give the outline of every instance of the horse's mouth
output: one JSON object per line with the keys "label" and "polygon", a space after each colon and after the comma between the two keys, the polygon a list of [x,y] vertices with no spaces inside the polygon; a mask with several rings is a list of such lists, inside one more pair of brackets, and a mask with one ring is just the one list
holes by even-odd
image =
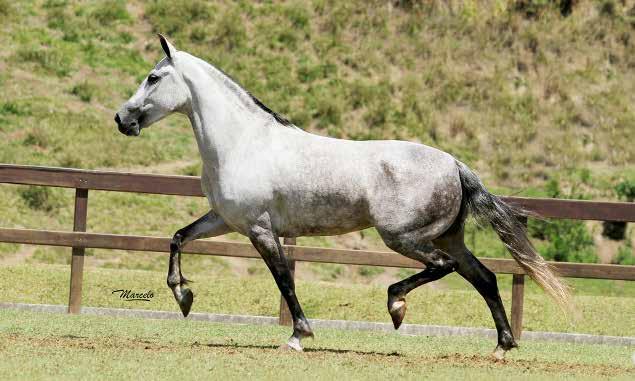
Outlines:
{"label": "horse's mouth", "polygon": [[120,119],[116,116],[115,120],[117,123],[119,131],[127,136],[139,136],[141,129],[141,124],[143,117],[141,114],[137,119],[137,120],[132,122],[128,124],[121,123]]}
{"label": "horse's mouth", "polygon": [[118,130],[122,133],[128,136],[138,136],[140,133],[140,129],[138,123],[134,123],[134,124],[127,126],[122,125],[118,125]]}

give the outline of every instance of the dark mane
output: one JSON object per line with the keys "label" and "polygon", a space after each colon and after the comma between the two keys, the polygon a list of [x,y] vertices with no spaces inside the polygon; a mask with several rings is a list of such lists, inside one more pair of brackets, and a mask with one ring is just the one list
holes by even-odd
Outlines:
{"label": "dark mane", "polygon": [[272,116],[276,121],[284,126],[294,126],[293,123],[286,118],[272,110],[252,94],[248,91],[237,81],[234,78],[218,67],[212,66],[221,73],[235,85],[240,89],[244,91],[254,103],[257,106],[264,111]]}
{"label": "dark mane", "polygon": [[252,94],[250,92],[246,91],[247,93],[258,107],[259,107],[264,111],[268,113],[272,116],[273,116],[276,121],[285,126],[293,126],[293,125],[289,120],[277,113],[272,110]]}

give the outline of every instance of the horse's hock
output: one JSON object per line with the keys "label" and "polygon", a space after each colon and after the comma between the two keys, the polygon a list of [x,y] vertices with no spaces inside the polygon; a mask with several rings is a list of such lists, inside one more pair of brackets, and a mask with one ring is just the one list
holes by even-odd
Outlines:
{"label": "horse's hock", "polygon": [[[0,164],[0,183],[76,188],[73,231],[60,231],[21,229],[0,227],[0,242],[72,247],[71,271],[68,313],[79,313],[81,308],[84,255],[85,248],[94,248],[162,252],[169,252],[171,238],[85,232],[88,213],[88,190],[93,190],[204,197],[198,177],[122,173],[33,166]],[[502,197],[505,201],[547,218],[608,221],[635,222],[635,203],[625,203],[508,197]],[[390,252],[332,249],[297,246],[294,238],[286,238],[283,243],[292,269],[297,261],[392,267],[423,268],[421,263]],[[495,273],[513,274],[511,323],[514,335],[518,340],[521,336],[522,326],[525,271],[512,259],[501,259],[479,258],[485,266]],[[625,280],[635,281],[635,266],[570,263],[551,263],[562,277]],[[250,244],[213,241],[192,241],[184,248],[184,252],[193,254],[253,258],[260,258],[259,254]],[[290,325],[290,316],[285,302],[281,297],[279,323]]]}

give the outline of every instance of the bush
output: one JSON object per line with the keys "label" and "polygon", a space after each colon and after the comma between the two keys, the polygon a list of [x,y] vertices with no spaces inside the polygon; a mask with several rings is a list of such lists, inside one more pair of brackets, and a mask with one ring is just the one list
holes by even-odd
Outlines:
{"label": "bush", "polygon": [[91,16],[104,26],[108,26],[118,21],[126,22],[132,19],[126,8],[126,2],[119,0],[109,0],[100,2],[98,7],[91,12]]}
{"label": "bush", "polygon": [[[613,240],[620,240],[624,239],[627,223],[620,221],[605,221],[603,224],[603,228],[602,235]],[[614,188],[615,193],[620,200],[625,200],[632,203],[635,199],[635,179],[626,179],[616,185]]]}
{"label": "bush", "polygon": [[8,16],[12,11],[12,6],[10,1],[8,0],[0,0],[0,15]]}
{"label": "bush", "polygon": [[57,209],[62,206],[62,201],[60,195],[49,187],[29,186],[19,190],[19,194],[29,208],[49,212]]}
{"label": "bush", "polygon": [[633,254],[633,248],[629,239],[627,243],[620,247],[616,256],[612,262],[613,264],[628,265],[635,265],[635,257]]}
{"label": "bush", "polygon": [[179,32],[183,31],[187,26],[192,24],[197,21],[211,21],[212,17],[212,13],[210,8],[205,2],[197,0],[193,1],[188,1],[158,0],[151,3],[146,9],[146,16],[152,25],[155,31],[172,36]]}
{"label": "bush", "polygon": [[629,202],[635,201],[635,178],[630,179],[626,179],[622,181],[615,186],[614,190],[620,200],[625,200]]}
{"label": "bush", "polygon": [[6,103],[3,103],[0,107],[0,115],[9,115],[24,116],[31,115],[31,110],[28,104],[24,104],[10,101]]}
{"label": "bush", "polygon": [[83,102],[87,102],[87,103],[91,101],[96,91],[96,86],[92,85],[85,81],[74,86],[73,87],[70,93],[80,98]]}
{"label": "bush", "polygon": [[548,244],[539,250],[545,259],[561,262],[571,262],[596,263],[598,260],[595,250],[593,239],[582,222],[569,220],[559,220],[557,221],[532,221],[528,224],[533,225],[532,229],[536,231],[536,225],[542,225],[540,229]]}
{"label": "bush", "polygon": [[[546,244],[539,249],[545,259],[561,262],[572,262],[595,263],[599,260],[595,251],[594,243],[592,238],[583,222],[572,220],[555,220],[551,221],[530,219],[528,222],[528,232],[530,236],[546,241]],[[555,197],[574,198],[570,195],[575,193],[575,186],[573,186],[569,197],[564,196],[560,189],[559,182],[555,179],[550,179],[546,185],[546,193],[551,197]]]}

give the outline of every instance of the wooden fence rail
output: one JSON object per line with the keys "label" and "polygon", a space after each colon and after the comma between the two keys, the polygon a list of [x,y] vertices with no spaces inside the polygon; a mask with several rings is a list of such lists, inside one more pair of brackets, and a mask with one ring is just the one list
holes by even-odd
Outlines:
{"label": "wooden fence rail", "polygon": [[[95,248],[161,252],[169,252],[170,238],[107,234],[86,232],[88,190],[95,190],[203,197],[199,177],[124,173],[47,167],[0,164],[0,183],[76,188],[73,231],[61,231],[18,229],[0,227],[0,242],[72,247],[69,305],[68,313],[79,313],[81,306],[84,254],[85,248]],[[625,203],[509,197],[502,197],[508,202],[545,217],[568,219],[635,222],[635,203]],[[333,249],[298,246],[294,238],[285,238],[283,246],[288,256],[290,267],[294,270],[296,261],[319,262],[390,267],[423,268],[423,264],[391,252]],[[511,323],[515,336],[521,338],[525,273],[513,259],[479,258],[492,272],[513,274]],[[562,276],[567,277],[625,280],[635,280],[635,266],[569,263],[552,263]],[[192,242],[185,247],[184,252],[194,254],[252,258],[261,258],[251,244],[201,240]],[[280,324],[290,324],[290,316],[285,302],[281,297],[280,310]]]}

